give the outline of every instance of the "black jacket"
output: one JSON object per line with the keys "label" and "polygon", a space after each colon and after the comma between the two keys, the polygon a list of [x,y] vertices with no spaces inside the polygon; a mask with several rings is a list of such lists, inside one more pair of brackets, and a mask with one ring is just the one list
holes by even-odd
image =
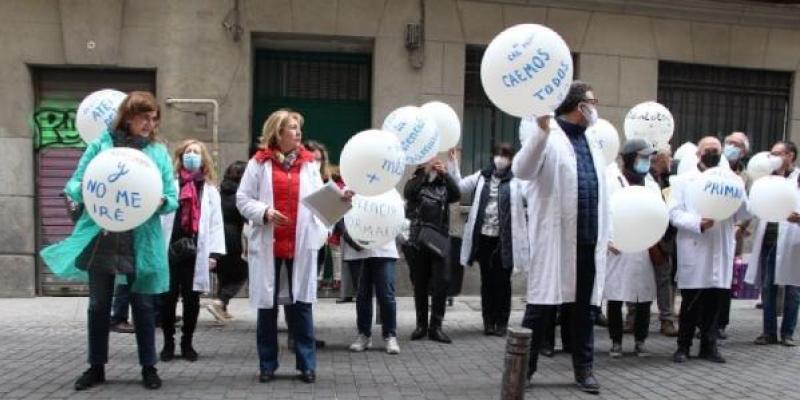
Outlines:
{"label": "black jacket", "polygon": [[432,181],[428,181],[428,174],[423,167],[418,167],[413,176],[406,184],[404,190],[404,196],[406,200],[406,217],[411,221],[410,230],[410,241],[415,241],[422,225],[430,226],[445,235],[449,235],[449,204],[459,201],[460,193],[457,183],[449,174],[440,174]]}

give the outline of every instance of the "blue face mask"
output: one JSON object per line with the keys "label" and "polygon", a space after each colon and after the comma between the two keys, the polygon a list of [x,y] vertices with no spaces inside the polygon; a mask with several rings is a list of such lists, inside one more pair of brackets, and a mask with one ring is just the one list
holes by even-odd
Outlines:
{"label": "blue face mask", "polygon": [[735,162],[739,160],[741,156],[741,151],[738,147],[731,145],[725,145],[723,151],[723,153],[727,159],[731,162]]}
{"label": "blue face mask", "polygon": [[638,174],[643,175],[647,174],[650,170],[651,162],[650,158],[637,158],[635,162],[633,167],[634,171]]}
{"label": "blue face mask", "polygon": [[199,170],[201,166],[201,155],[194,153],[183,153],[182,160],[183,166],[186,170],[194,172]]}

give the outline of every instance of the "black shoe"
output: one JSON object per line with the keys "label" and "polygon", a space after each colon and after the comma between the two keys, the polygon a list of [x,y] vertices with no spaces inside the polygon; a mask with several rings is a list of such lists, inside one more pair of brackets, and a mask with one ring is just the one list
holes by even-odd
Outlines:
{"label": "black shoe", "polygon": [[162,381],[158,375],[156,367],[150,366],[146,366],[142,368],[142,372],[143,384],[147,389],[155,390],[153,389],[159,389],[162,385]]}
{"label": "black shoe", "polygon": [[327,343],[323,340],[315,340],[315,347],[316,349],[320,349],[325,348],[326,344]]}
{"label": "black shoe", "polygon": [[165,341],[164,345],[160,354],[160,360],[163,362],[168,362],[174,359],[175,355],[175,346],[174,341]]}
{"label": "black shoe", "polygon": [[698,358],[717,363],[726,363],[725,358],[721,355],[717,349],[712,349],[714,350],[702,351],[698,354]]}
{"label": "black shoe", "polygon": [[428,333],[428,337],[432,340],[443,343],[448,343],[446,344],[452,343],[452,340],[442,331],[441,327],[436,327],[430,329]]}
{"label": "black shoe", "polygon": [[300,380],[306,383],[310,384],[315,382],[316,380],[316,376],[314,371],[312,370],[306,370],[308,371],[303,371],[299,376]]}
{"label": "black shoe", "polygon": [[688,349],[684,349],[680,348],[674,352],[673,357],[673,361],[677,363],[683,363],[687,361],[689,357],[689,353]]}
{"label": "black shoe", "polygon": [[274,380],[275,376],[273,371],[261,371],[259,374],[259,378],[258,378],[260,383],[267,383],[273,380]]}
{"label": "black shoe", "polygon": [[192,343],[181,343],[181,352],[182,358],[188,361],[193,362],[197,361],[199,356],[197,352],[193,348]]}
{"label": "black shoe", "polygon": [[427,327],[421,326],[418,325],[416,329],[413,332],[410,339],[413,341],[414,340],[418,340],[423,338],[428,335],[428,331]]}
{"label": "black shoe", "polygon": [[83,373],[76,381],[73,388],[77,391],[85,390],[97,384],[100,384],[105,382],[104,366],[101,365],[97,366],[92,366]]}
{"label": "black shoe", "polygon": [[347,296],[349,297],[344,297],[335,301],[336,304],[350,303],[353,302],[353,297]]}
{"label": "black shoe", "polygon": [[490,336],[494,335],[495,331],[494,327],[493,325],[488,323],[484,323],[484,329],[483,331],[485,336]]}
{"label": "black shoe", "polygon": [[504,337],[506,336],[507,328],[505,325],[497,325],[494,330],[493,334],[495,335],[493,336]]}
{"label": "black shoe", "polygon": [[599,394],[600,390],[600,386],[595,378],[591,369],[584,369],[586,370],[576,371],[575,374],[575,382],[579,389],[586,393],[595,394]]}
{"label": "black shoe", "polygon": [[539,352],[540,355],[550,358],[554,357],[555,353],[555,352],[554,348],[550,347],[545,347],[547,348],[541,348]]}

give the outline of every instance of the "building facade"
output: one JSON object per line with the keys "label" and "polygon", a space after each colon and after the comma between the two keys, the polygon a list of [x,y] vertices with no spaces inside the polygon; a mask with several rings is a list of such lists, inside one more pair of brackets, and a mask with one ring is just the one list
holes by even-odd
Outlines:
{"label": "building facade", "polygon": [[[680,141],[742,129],[753,135],[754,147],[762,149],[778,138],[800,139],[800,90],[796,79],[800,64],[800,6],[766,1],[659,0],[495,0],[491,1],[427,0],[0,0],[0,141],[3,151],[0,167],[0,296],[27,296],[75,293],[69,284],[54,281],[36,255],[39,248],[69,232],[59,193],[84,145],[74,131],[74,111],[81,98],[92,91],[111,86],[120,90],[154,90],[162,104],[161,133],[171,144],[190,136],[212,143],[212,129],[217,124],[220,165],[247,158],[266,115],[278,107],[292,107],[306,115],[305,135],[330,145],[335,162],[346,138],[360,130],[378,126],[393,108],[437,99],[451,104],[463,118],[463,170],[468,173],[488,161],[487,152],[493,141],[515,141],[517,122],[487,104],[477,74],[482,49],[504,28],[520,23],[543,23],[560,33],[574,53],[578,77],[591,83],[601,104],[599,112],[622,132],[622,121],[629,108],[642,101],[659,99],[673,110]],[[219,105],[219,119],[215,125],[211,106],[179,103],[167,106],[167,99],[214,99]],[[467,272],[464,293],[477,293],[477,272]]]}

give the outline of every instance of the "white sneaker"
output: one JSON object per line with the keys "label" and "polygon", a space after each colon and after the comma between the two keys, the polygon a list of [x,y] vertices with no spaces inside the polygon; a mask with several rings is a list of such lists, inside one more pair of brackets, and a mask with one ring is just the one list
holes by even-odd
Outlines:
{"label": "white sneaker", "polygon": [[385,339],[386,345],[386,352],[389,354],[399,354],[400,352],[400,348],[396,337],[391,336]]}
{"label": "white sneaker", "polygon": [[350,351],[355,352],[362,352],[372,347],[372,339],[362,334],[359,334],[356,340],[349,348]]}
{"label": "white sneaker", "polygon": [[222,302],[218,302],[214,301],[207,304],[205,307],[211,314],[215,318],[217,322],[222,323],[226,322],[227,320],[224,315],[225,312],[224,307]]}

